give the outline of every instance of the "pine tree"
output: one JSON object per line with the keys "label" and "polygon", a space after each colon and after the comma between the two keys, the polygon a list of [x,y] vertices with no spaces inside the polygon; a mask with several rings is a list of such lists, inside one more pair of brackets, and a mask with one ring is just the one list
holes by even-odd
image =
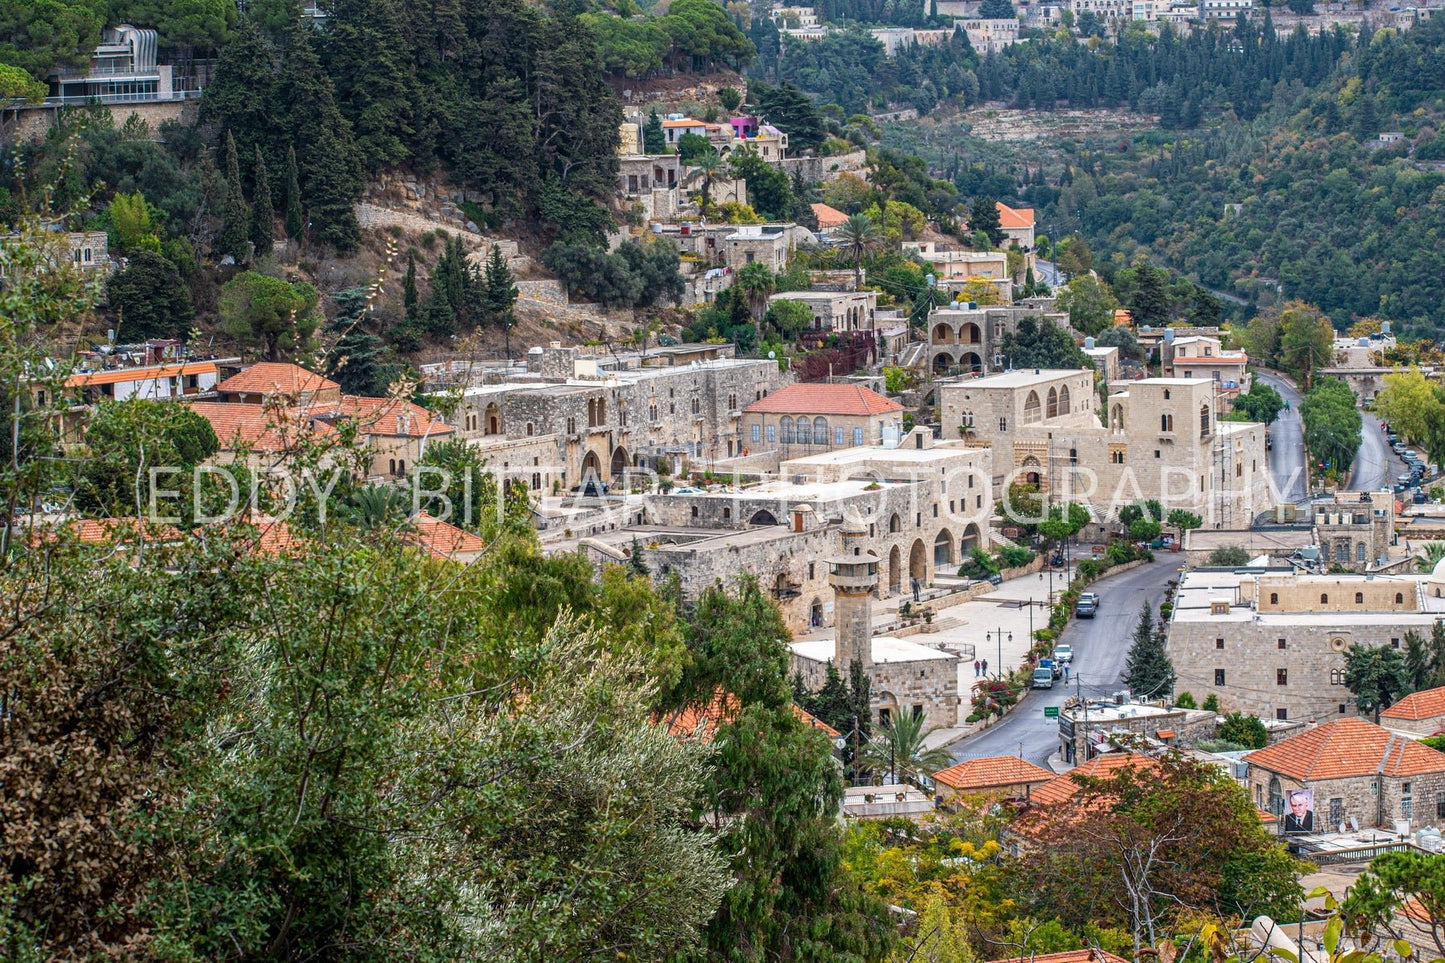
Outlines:
{"label": "pine tree", "polygon": [[336,105],[352,126],[357,154],[364,169],[376,170],[407,158],[408,146],[415,134],[414,121],[420,114],[415,58],[407,46],[405,26],[396,0],[331,0],[326,24],[327,40],[325,47],[327,74],[334,80]]}
{"label": "pine tree", "polygon": [[1136,325],[1160,325],[1168,322],[1170,315],[1170,299],[1165,283],[1164,272],[1146,264],[1142,264],[1136,269],[1137,281],[1137,289],[1131,309],[1132,319]]}
{"label": "pine tree", "polygon": [[301,203],[297,164],[294,147],[289,147],[287,153],[287,177],[285,201],[285,227],[287,235],[293,240],[300,241],[305,227],[305,223]]}
{"label": "pine tree", "polygon": [[649,117],[643,128],[643,152],[652,155],[666,153],[666,146],[665,133],[655,109],[650,112]]}
{"label": "pine tree", "polygon": [[506,357],[510,363],[510,330],[514,323],[513,309],[519,295],[513,276],[499,246],[494,244],[485,268],[482,297],[487,319],[490,323],[500,323],[504,332]]}
{"label": "pine tree", "polygon": [[1176,677],[1172,663],[1165,647],[1165,634],[1155,628],[1153,609],[1147,601],[1142,607],[1128,656],[1123,681],[1132,692],[1147,697],[1163,696],[1172,692]]}
{"label": "pine tree", "polygon": [[216,250],[220,255],[233,257],[238,264],[246,258],[249,227],[249,212],[244,199],[240,177],[236,145],[233,135],[228,130],[224,143],[224,182],[225,196],[222,208],[222,225],[216,241]]}
{"label": "pine tree", "polygon": [[417,319],[419,300],[416,278],[416,266],[414,252],[409,250],[407,257],[407,269],[403,283],[403,304],[406,321],[410,324],[415,324]]}
{"label": "pine tree", "polygon": [[627,568],[628,574],[635,577],[645,578],[650,576],[650,570],[645,561],[643,548],[639,540],[634,536],[632,540],[630,553],[628,557]]}
{"label": "pine tree", "polygon": [[255,149],[255,157],[253,203],[250,222],[250,237],[256,257],[270,254],[273,250],[275,213],[272,202],[268,174],[259,145]]}

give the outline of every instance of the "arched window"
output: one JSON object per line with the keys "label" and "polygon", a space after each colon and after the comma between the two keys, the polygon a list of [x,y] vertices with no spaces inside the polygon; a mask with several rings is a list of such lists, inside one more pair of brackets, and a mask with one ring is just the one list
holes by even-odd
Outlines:
{"label": "arched window", "polygon": [[1356,545],[1356,562],[1363,563],[1367,561],[1367,549],[1366,544],[1362,541]]}
{"label": "arched window", "polygon": [[1173,432],[1173,418],[1172,414],[1161,414],[1161,432]]}
{"label": "arched window", "polygon": [[1058,395],[1056,387],[1050,387],[1047,397],[1046,410],[1046,417],[1052,418],[1058,415]]}
{"label": "arched window", "polygon": [[1062,415],[1070,413],[1071,407],[1071,396],[1067,386],[1061,386],[1059,390],[1058,401],[1058,413]]}
{"label": "arched window", "polygon": [[1166,388],[1163,392],[1163,400],[1170,400],[1171,396],[1171,390]]}
{"label": "arched window", "polygon": [[1200,429],[1201,437],[1208,435],[1210,428],[1210,410],[1208,405],[1202,405],[1200,409]]}
{"label": "arched window", "polygon": [[816,417],[813,422],[814,445],[828,445],[828,423],[826,419],[821,417]]}
{"label": "arched window", "polygon": [[789,416],[785,416],[780,420],[781,440],[782,444],[791,444],[795,443],[795,432],[793,419]]}
{"label": "arched window", "polygon": [[1355,601],[1356,605],[1364,603],[1364,594],[1361,592],[1355,592]]}
{"label": "arched window", "polygon": [[1403,604],[1404,600],[1404,597],[1402,593],[1395,593],[1395,604]]}
{"label": "arched window", "polygon": [[1283,814],[1283,796],[1281,783],[1277,776],[1271,776],[1268,786],[1269,802],[1269,811],[1278,816]]}
{"label": "arched window", "polygon": [[805,445],[811,445],[813,440],[812,435],[812,422],[808,417],[804,416],[798,418],[796,422],[796,432],[798,444]]}
{"label": "arched window", "polygon": [[901,527],[900,516],[895,512],[891,517],[889,523],[889,533],[895,533],[899,532]]}
{"label": "arched window", "polygon": [[1320,604],[1328,604],[1329,600],[1328,594],[1322,593],[1320,596]]}
{"label": "arched window", "polygon": [[1278,605],[1278,593],[1270,593],[1270,604],[1274,605]]}
{"label": "arched window", "polygon": [[1124,410],[1122,405],[1117,404],[1112,408],[1111,423],[1111,427],[1116,431],[1122,432],[1125,428]]}
{"label": "arched window", "polygon": [[1027,396],[1024,408],[1024,423],[1031,423],[1040,420],[1041,404],[1037,392],[1031,390]]}

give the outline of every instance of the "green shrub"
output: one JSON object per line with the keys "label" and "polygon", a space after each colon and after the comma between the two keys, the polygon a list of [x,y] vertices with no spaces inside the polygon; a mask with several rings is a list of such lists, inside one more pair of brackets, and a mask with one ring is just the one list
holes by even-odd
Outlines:
{"label": "green shrub", "polygon": [[1186,691],[1179,694],[1175,701],[1175,705],[1180,708],[1189,709],[1194,709],[1198,708],[1197,703],[1192,694]]}
{"label": "green shrub", "polygon": [[1028,549],[1021,546],[1008,546],[999,551],[997,558],[1001,568],[1014,568],[1026,565],[1034,559],[1034,553]]}
{"label": "green shrub", "polygon": [[1218,712],[1220,708],[1218,698],[1216,694],[1210,694],[1204,701],[1201,706],[1202,710]]}

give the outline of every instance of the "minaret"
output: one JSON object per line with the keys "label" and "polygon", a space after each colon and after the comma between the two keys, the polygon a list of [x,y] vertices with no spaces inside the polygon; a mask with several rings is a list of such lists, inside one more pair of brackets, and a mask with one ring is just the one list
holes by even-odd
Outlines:
{"label": "minaret", "polygon": [[834,614],[835,628],[835,664],[845,678],[852,660],[859,661],[865,673],[872,670],[872,633],[871,602],[877,579],[877,558],[871,555],[837,556],[827,561],[830,566],[830,580],[835,596]]}

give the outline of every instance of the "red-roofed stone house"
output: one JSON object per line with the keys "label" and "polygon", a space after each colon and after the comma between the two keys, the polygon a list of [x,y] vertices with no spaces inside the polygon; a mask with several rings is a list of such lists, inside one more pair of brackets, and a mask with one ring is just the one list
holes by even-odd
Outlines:
{"label": "red-roofed stone house", "polygon": [[1299,789],[1313,790],[1315,831],[1332,831],[1351,820],[1362,826],[1391,826],[1399,819],[1414,825],[1434,824],[1445,817],[1445,755],[1358,717],[1332,721],[1243,757],[1249,766],[1247,786],[1255,805],[1281,816],[1290,792]]}
{"label": "red-roofed stone house", "polygon": [[1033,791],[1056,777],[1054,773],[1014,756],[1001,756],[967,760],[933,774],[940,805],[957,805],[965,798],[978,798],[990,801],[1005,797],[1021,797],[1027,800]]}
{"label": "red-roofed stone house", "polygon": [[1032,208],[1014,209],[1000,202],[996,202],[1001,228],[1011,243],[1025,252],[1032,252],[1035,245],[1035,212]]}
{"label": "red-roofed stone house", "polygon": [[1403,698],[1381,713],[1381,724],[1390,729],[1425,736],[1436,735],[1445,729],[1445,686],[1413,693]]}
{"label": "red-roofed stone house", "polygon": [[895,442],[901,435],[903,406],[861,385],[798,383],[776,391],[744,408],[741,420],[743,443],[753,451],[782,450],[785,454],[794,455],[824,450]]}

